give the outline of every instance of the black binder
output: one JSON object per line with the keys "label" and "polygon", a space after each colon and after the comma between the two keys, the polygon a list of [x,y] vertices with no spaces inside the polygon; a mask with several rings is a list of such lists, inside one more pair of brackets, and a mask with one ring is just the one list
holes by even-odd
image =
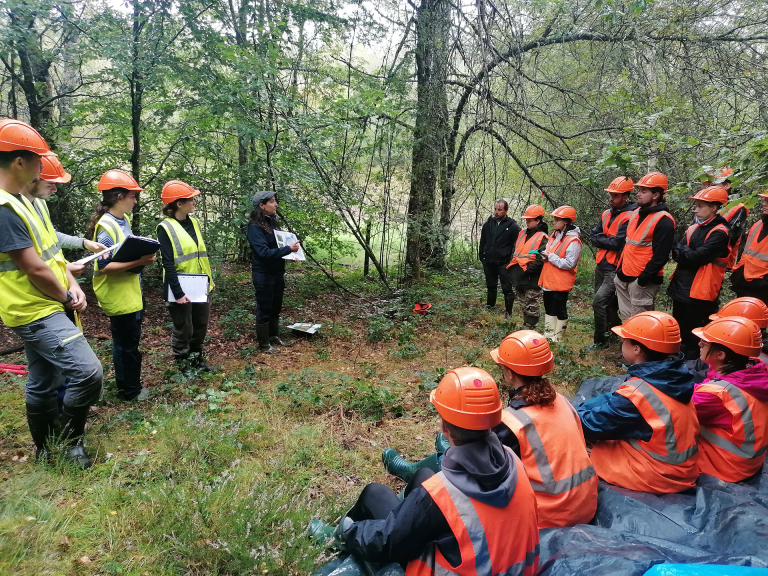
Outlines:
{"label": "black binder", "polygon": [[[160,249],[160,244],[157,240],[149,238],[131,235],[126,238],[116,250],[111,259],[114,262],[131,262],[139,259],[144,256],[155,253]],[[143,270],[144,266],[138,266],[128,270],[130,272],[139,273]]]}

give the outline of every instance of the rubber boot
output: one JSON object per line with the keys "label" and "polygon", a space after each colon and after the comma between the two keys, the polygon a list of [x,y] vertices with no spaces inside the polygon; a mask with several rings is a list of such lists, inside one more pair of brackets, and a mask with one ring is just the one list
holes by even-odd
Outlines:
{"label": "rubber boot", "polygon": [[192,368],[199,371],[206,373],[211,373],[215,370],[204,360],[204,356],[202,350],[197,352],[190,352],[190,363]]}
{"label": "rubber boot", "polygon": [[556,324],[555,332],[552,341],[556,343],[561,341],[564,337],[565,332],[568,324],[568,319],[563,320],[557,319]]}
{"label": "rubber boot", "polygon": [[270,345],[269,330],[269,323],[256,324],[256,331],[259,348],[261,352],[269,354],[275,354],[280,351]]}
{"label": "rubber boot", "polygon": [[336,528],[331,525],[326,523],[319,519],[312,519],[308,527],[308,534],[311,539],[317,543],[321,544],[333,539]]}
{"label": "rubber boot", "polygon": [[512,316],[513,307],[515,300],[514,294],[504,294],[505,306],[505,318],[508,319]]}
{"label": "rubber boot", "polygon": [[492,288],[487,288],[487,292],[486,305],[487,308],[494,308],[496,304],[497,296],[497,290],[499,290],[496,287]]}
{"label": "rubber boot", "polygon": [[36,448],[35,462],[45,461],[50,458],[50,451],[48,445],[49,439],[55,435],[55,421],[58,416],[58,406],[56,400],[48,404],[40,405],[26,404],[26,412],[29,429]]}
{"label": "rubber boot", "polygon": [[77,407],[77,408],[64,404],[61,418],[62,428],[62,436],[66,446],[64,454],[64,459],[81,468],[86,469],[92,466],[92,461],[85,452],[83,445],[82,438],[84,434],[85,426],[90,406]]}
{"label": "rubber boot", "polygon": [[419,468],[429,468],[436,472],[441,471],[438,454],[435,453],[420,461],[415,463],[410,463],[406,460],[395,450],[391,448],[387,448],[382,453],[382,461],[388,473],[400,478],[405,481],[408,482]]}
{"label": "rubber boot", "polygon": [[536,330],[537,325],[540,317],[526,314],[524,316],[524,328],[532,330]]}
{"label": "rubber boot", "polygon": [[557,322],[557,317],[555,316],[545,315],[544,320],[545,330],[543,334],[545,338],[549,339],[554,342],[554,339]]}
{"label": "rubber boot", "polygon": [[269,320],[269,340],[271,344],[284,347],[289,347],[292,345],[280,339],[279,334],[279,317],[274,317]]}
{"label": "rubber boot", "polygon": [[444,454],[450,446],[449,442],[441,432],[438,432],[436,436],[435,445],[435,449],[438,454]]}
{"label": "rubber boot", "polygon": [[190,353],[173,356],[179,373],[187,377],[191,377],[192,375],[191,364],[189,359]]}

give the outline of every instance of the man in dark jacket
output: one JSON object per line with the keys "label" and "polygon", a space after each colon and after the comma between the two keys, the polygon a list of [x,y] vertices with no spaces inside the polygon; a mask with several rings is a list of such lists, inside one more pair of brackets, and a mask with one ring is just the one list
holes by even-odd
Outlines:
{"label": "man in dark jacket", "polygon": [[511,314],[514,301],[514,294],[509,272],[506,267],[510,260],[520,229],[515,220],[507,216],[508,204],[504,199],[496,201],[494,205],[494,215],[488,218],[481,231],[479,251],[479,258],[482,263],[486,282],[487,292],[486,307],[493,308],[496,304],[498,285],[500,280],[505,300],[505,310],[507,318]]}

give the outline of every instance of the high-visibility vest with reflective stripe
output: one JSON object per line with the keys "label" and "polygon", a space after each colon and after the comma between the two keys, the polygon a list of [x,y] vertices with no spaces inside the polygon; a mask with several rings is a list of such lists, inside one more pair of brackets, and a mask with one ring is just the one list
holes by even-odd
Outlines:
{"label": "high-visibility vest with reflective stripe", "polygon": [[612,484],[637,491],[657,494],[681,492],[694,486],[699,474],[697,436],[700,430],[693,401],[684,404],[670,397],[642,379],[632,377],[616,392],[632,401],[653,431],[650,441],[630,440],[619,440],[597,441],[591,453],[591,461],[599,477]]}
{"label": "high-visibility vest with reflective stripe", "polygon": [[[98,271],[95,266],[93,277],[93,288],[98,300],[99,304],[107,316],[115,316],[139,311],[143,309],[143,305],[139,274],[127,271],[108,274]],[[115,244],[126,240],[121,228],[110,215],[104,214],[99,220],[94,231],[93,241],[97,241],[100,230],[105,230]],[[130,225],[130,218],[126,213],[125,217]]]}
{"label": "high-visibility vest with reflective stripe", "polygon": [[740,260],[735,269],[744,267],[744,278],[747,280],[753,280],[764,277],[768,272],[768,235],[762,241],[758,241],[759,236],[763,226],[762,220],[760,220],[752,226],[748,235],[744,251]]}
{"label": "high-visibility vest with reflective stripe", "polygon": [[405,576],[445,576],[449,575],[468,576],[535,576],[538,567],[539,549],[539,537],[536,522],[536,500],[520,459],[509,451],[516,467],[517,481],[513,497],[505,508],[496,508],[465,495],[448,480],[442,471],[431,477],[422,484],[445,517],[459,545],[461,564],[456,567],[450,565],[436,546],[430,546],[419,558],[408,563]]}
{"label": "high-visibility vest with reflective stripe", "polygon": [[[731,247],[728,258],[727,267],[728,270],[732,269],[735,264],[742,238],[739,236]],[[725,214],[723,216],[730,226],[731,221],[742,209],[747,211],[748,216],[748,211],[743,203],[741,203],[732,208]]]}
{"label": "high-visibility vest with reflective stripe", "polygon": [[[0,253],[0,317],[5,324],[10,327],[25,325],[65,309],[63,304],[42,293],[31,281],[27,275],[15,265],[7,253]],[[55,235],[50,234],[30,203],[22,195],[14,195],[0,189],[0,205],[9,207],[20,217],[27,229],[34,248],[37,254],[51,269],[55,277],[66,290],[69,286],[66,270],[66,263]]]}
{"label": "high-visibility vest with reflective stripe", "polygon": [[[626,276],[639,277],[652,258],[653,254],[652,242],[654,229],[662,219],[666,217],[671,219],[674,226],[675,220],[666,210],[650,214],[639,224],[639,208],[631,213],[628,224],[625,245],[624,249],[619,259],[619,265]],[[663,276],[664,272],[663,266],[657,276]]]}
{"label": "high-visibility vest with reflective stripe", "polygon": [[710,394],[719,398],[733,419],[730,429],[701,427],[699,440],[700,456],[699,465],[701,473],[707,474],[728,482],[735,482],[743,480],[755,474],[763,464],[768,446],[768,402],[759,400],[749,393],[726,381],[714,381],[703,383],[696,387],[696,392]]}
{"label": "high-visibility vest with reflective stripe", "polygon": [[508,268],[516,264],[525,271],[527,270],[527,265],[535,259],[535,255],[530,254],[530,251],[539,250],[543,241],[548,237],[544,232],[540,231],[535,232],[530,238],[526,240],[526,231],[524,230],[519,233],[516,243],[512,259],[507,267]]}
{"label": "high-visibility vest with reflective stripe", "polygon": [[[690,293],[690,298],[713,301],[718,297],[726,270],[728,263],[728,255],[717,258],[712,262],[700,267],[697,272],[692,283]],[[718,224],[709,231],[705,238],[704,243],[706,243],[714,232],[720,231],[728,235],[728,230],[726,226],[722,224]],[[686,245],[690,245],[690,239],[695,231],[699,226],[699,224],[694,224],[688,228],[685,237]]]}
{"label": "high-visibility vest with reflective stripe", "polygon": [[[549,262],[545,262],[539,280],[538,285],[549,290],[556,291],[569,291],[574,288],[577,271],[577,267],[567,270],[561,269]],[[565,234],[558,239],[552,238],[550,239],[547,246],[547,252],[557,255],[561,258],[565,257],[567,249],[571,243],[577,242],[581,246],[583,242],[576,236],[569,236]]]}
{"label": "high-visibility vest with reflective stripe", "polygon": [[[629,220],[633,212],[627,211],[619,213],[613,222],[610,222],[611,210],[609,209],[604,211],[601,218],[603,234],[609,237],[616,237],[619,229],[623,224]],[[619,259],[620,251],[609,250],[601,247],[596,254],[596,263],[598,264],[605,260],[610,264],[615,266]]]}
{"label": "high-visibility vest with reflective stripe", "polygon": [[527,406],[519,409],[507,408],[502,412],[502,422],[517,437],[520,447],[520,455],[536,497],[539,529],[585,524],[591,521],[596,511],[598,480],[587,453],[581,422],[572,405],[558,393],[555,402],[548,406]]}
{"label": "high-visibility vest with reflective stripe", "polygon": [[[188,216],[193,225],[197,238],[197,244],[175,218],[167,218],[158,224],[158,228],[163,227],[170,239],[173,247],[174,263],[177,272],[186,273],[206,274],[209,278],[209,290],[213,291],[214,285],[207,250],[197,219]],[[165,276],[165,270],[163,270],[163,279]]]}

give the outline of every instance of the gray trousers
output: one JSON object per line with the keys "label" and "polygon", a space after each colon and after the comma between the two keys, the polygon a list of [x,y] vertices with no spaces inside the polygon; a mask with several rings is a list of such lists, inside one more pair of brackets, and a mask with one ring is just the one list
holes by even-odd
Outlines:
{"label": "gray trousers", "polygon": [[645,286],[640,286],[635,279],[628,283],[621,280],[617,275],[614,280],[619,304],[619,310],[622,320],[625,321],[630,317],[644,311],[654,311],[655,297],[661,288],[660,284],[650,283]]}
{"label": "gray trousers", "polygon": [[41,406],[56,402],[58,388],[63,380],[69,380],[64,399],[64,404],[76,408],[89,406],[97,400],[100,394],[103,380],[103,371],[102,366],[83,334],[63,311],[54,313],[42,319],[12,329],[24,342],[29,374],[26,389],[26,404]]}
{"label": "gray trousers", "polygon": [[618,316],[618,302],[614,280],[616,274],[615,271],[605,271],[596,267],[594,273],[594,290],[595,292],[592,305],[594,314],[594,343],[604,343],[609,336],[608,331],[614,326],[620,325],[621,321]]}
{"label": "gray trousers", "polygon": [[193,303],[183,304],[169,303],[168,310],[173,323],[172,338],[172,349],[174,356],[179,357],[193,352],[202,352],[204,341],[207,333],[210,311],[210,295],[207,303]]}

